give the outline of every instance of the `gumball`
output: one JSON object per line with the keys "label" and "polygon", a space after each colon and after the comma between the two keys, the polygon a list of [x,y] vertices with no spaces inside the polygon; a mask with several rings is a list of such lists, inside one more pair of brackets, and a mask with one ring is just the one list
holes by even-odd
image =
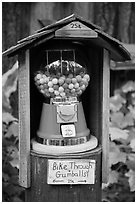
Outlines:
{"label": "gumball", "polygon": [[74,86],[76,89],[79,88],[79,83],[76,83]]}
{"label": "gumball", "polygon": [[71,83],[70,85],[69,83],[69,87],[68,85],[69,89],[73,89],[74,85]]}
{"label": "gumball", "polygon": [[65,80],[67,78],[65,77],[67,76],[63,75],[60,77]]}
{"label": "gumball", "polygon": [[65,93],[68,94],[69,93],[69,89],[65,89]]}
{"label": "gumball", "polygon": [[84,85],[87,87],[88,86],[88,82],[87,79],[83,81]]}
{"label": "gumball", "polygon": [[51,86],[49,89],[50,94],[51,93],[55,91],[54,90]]}
{"label": "gumball", "polygon": [[72,79],[73,78],[73,74],[69,74],[68,77],[68,78]]}
{"label": "gumball", "polygon": [[61,73],[57,73],[56,77],[58,78],[56,79],[59,79],[61,75]]}
{"label": "gumball", "polygon": [[79,83],[82,79],[83,78],[79,75],[77,75],[76,78]]}
{"label": "gumball", "polygon": [[54,98],[54,96],[55,96],[53,92],[51,94],[50,92],[50,97]]}
{"label": "gumball", "polygon": [[45,88],[43,87],[45,86],[41,85],[39,87],[41,90]]}
{"label": "gumball", "polygon": [[41,85],[42,84],[44,83],[44,79],[42,78],[39,80]]}
{"label": "gumball", "polygon": [[36,75],[37,79],[41,79],[41,74],[38,74]]}
{"label": "gumball", "polygon": [[54,93],[57,97],[59,95],[59,91],[55,90]]}
{"label": "gumball", "polygon": [[65,82],[62,86],[64,89],[68,88],[68,84],[66,83]]}
{"label": "gumball", "polygon": [[44,74],[42,75],[43,79],[46,78],[46,75]]}
{"label": "gumball", "polygon": [[79,92],[76,94],[81,95],[82,93],[82,91],[80,89]]}
{"label": "gumball", "polygon": [[85,74],[84,77],[85,78],[89,81],[90,80],[90,76],[87,74]]}
{"label": "gumball", "polygon": [[71,93],[75,93],[75,89],[71,89]]}
{"label": "gumball", "polygon": [[49,87],[52,87],[53,85],[52,81],[49,81],[48,84]]}
{"label": "gumball", "polygon": [[56,90],[58,90],[59,86],[57,85],[53,85],[53,89]]}
{"label": "gumball", "polygon": [[88,81],[84,76],[82,79],[83,82],[87,82]]}
{"label": "gumball", "polygon": [[48,84],[43,84],[44,89],[48,89],[49,88]]}
{"label": "gumball", "polygon": [[68,85],[69,84],[71,83],[71,79],[70,78],[66,78],[65,81]]}
{"label": "gumball", "polygon": [[81,77],[84,77],[85,74],[82,72],[80,73]]}
{"label": "gumball", "polygon": [[49,82],[49,78],[48,77],[44,77],[44,79],[43,77],[44,83],[48,83]]}
{"label": "gumball", "polygon": [[37,85],[40,85],[40,80],[38,80],[36,81]]}
{"label": "gumball", "polygon": [[53,84],[57,84],[58,83],[58,79],[57,78],[53,78],[52,81]]}
{"label": "gumball", "polygon": [[60,85],[59,90],[60,94],[62,92],[64,92],[64,88],[61,86]]}
{"label": "gumball", "polygon": [[44,90],[40,90],[41,93],[44,94],[45,94]]}
{"label": "gumball", "polygon": [[72,82],[74,85],[77,81],[77,79],[76,78],[72,78]]}
{"label": "gumball", "polygon": [[79,84],[79,86],[82,86],[84,83],[82,80]]}
{"label": "gumball", "polygon": [[37,81],[37,74],[34,78],[35,81]]}
{"label": "gumball", "polygon": [[48,89],[44,89],[44,93],[46,94],[50,92],[49,91]]}
{"label": "gumball", "polygon": [[45,74],[48,78],[50,75],[50,73],[49,72],[45,72]]}
{"label": "gumball", "polygon": [[46,93],[46,96],[49,97],[50,97],[50,93]]}
{"label": "gumball", "polygon": [[86,86],[84,84],[79,88],[84,91],[86,88]]}
{"label": "gumball", "polygon": [[66,96],[65,92],[60,93],[61,96],[64,97]]}
{"label": "gumball", "polygon": [[58,82],[61,86],[64,82],[64,78],[62,76],[61,78],[59,78]]}
{"label": "gumball", "polygon": [[76,90],[76,92],[79,92],[81,90],[79,86]]}

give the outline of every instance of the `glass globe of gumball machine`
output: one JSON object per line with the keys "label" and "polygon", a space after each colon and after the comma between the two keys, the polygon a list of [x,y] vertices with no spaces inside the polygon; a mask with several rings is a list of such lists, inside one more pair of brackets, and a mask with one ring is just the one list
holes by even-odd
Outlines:
{"label": "glass globe of gumball machine", "polygon": [[[76,62],[75,57],[75,50],[59,50],[60,58],[55,61],[49,62],[49,51],[46,51],[47,55],[47,63],[45,67],[35,73],[34,81],[38,89],[44,96],[44,97],[49,99],[47,104],[45,101],[43,104],[39,129],[37,132],[37,136],[36,140],[33,144],[33,148],[44,152],[59,153],[64,153],[77,152],[86,150],[97,147],[97,139],[93,136],[91,136],[90,131],[87,126],[83,109],[82,104],[80,97],[87,87],[90,81],[90,77],[88,73],[86,68]],[[72,58],[69,60],[63,59],[63,52],[73,52],[73,61]]]}

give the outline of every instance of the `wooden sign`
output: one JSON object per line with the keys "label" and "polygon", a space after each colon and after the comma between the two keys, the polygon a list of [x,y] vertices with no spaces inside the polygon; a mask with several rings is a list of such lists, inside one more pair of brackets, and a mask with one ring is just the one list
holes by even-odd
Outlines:
{"label": "wooden sign", "polygon": [[57,184],[55,185],[62,184],[94,184],[95,182],[95,160],[87,159],[82,159],[64,160],[54,160],[50,159],[52,160],[48,160],[48,168],[47,183],[50,184]]}
{"label": "wooden sign", "polygon": [[55,32],[55,36],[58,37],[81,37],[94,38],[98,37],[98,36],[97,32],[96,32],[90,28],[78,21],[74,21],[69,24],[60,29],[59,29]]}

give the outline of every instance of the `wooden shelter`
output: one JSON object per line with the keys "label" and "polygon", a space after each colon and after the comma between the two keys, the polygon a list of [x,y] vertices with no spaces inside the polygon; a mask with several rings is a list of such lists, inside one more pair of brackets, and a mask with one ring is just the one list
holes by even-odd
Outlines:
{"label": "wooden shelter", "polygon": [[[108,163],[109,123],[109,83],[110,59],[117,61],[121,61],[130,60],[130,55],[120,42],[106,34],[96,25],[72,13],[72,15],[45,27],[39,30],[34,34],[22,40],[18,41],[17,45],[12,47],[4,52],[3,55],[8,55],[9,57],[15,55],[19,55],[19,110],[20,132],[20,184],[28,189],[27,192],[27,201],[68,201],[72,202],[79,201],[100,201],[100,197],[102,178],[105,183],[107,180]],[[43,98],[37,91],[33,81],[34,73],[45,59],[45,49],[60,49],[69,48],[71,47],[82,52],[86,57],[88,69],[91,76],[91,82],[84,94],[82,96],[82,102],[84,107],[84,111],[88,127],[93,135],[97,136],[98,142],[98,147],[95,149],[84,153],[65,155],[59,156],[61,155],[41,155],[31,150],[31,139],[35,137],[38,128]],[[56,159],[86,159],[88,158],[95,159],[96,162],[95,185],[70,185],[62,186],[46,185],[47,179],[44,175],[44,169],[46,169],[49,158]],[[44,188],[46,192],[42,192]],[[40,173],[36,174],[37,170]]]}

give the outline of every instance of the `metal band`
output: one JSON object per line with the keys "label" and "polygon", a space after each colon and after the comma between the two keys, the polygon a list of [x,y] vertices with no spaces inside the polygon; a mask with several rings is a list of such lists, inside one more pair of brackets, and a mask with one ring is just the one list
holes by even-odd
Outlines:
{"label": "metal band", "polygon": [[61,146],[66,146],[75,145],[82,144],[90,140],[90,135],[88,135],[88,136],[76,138],[75,136],[75,138],[71,138],[57,139],[48,139],[37,137],[37,142],[45,145]]}

